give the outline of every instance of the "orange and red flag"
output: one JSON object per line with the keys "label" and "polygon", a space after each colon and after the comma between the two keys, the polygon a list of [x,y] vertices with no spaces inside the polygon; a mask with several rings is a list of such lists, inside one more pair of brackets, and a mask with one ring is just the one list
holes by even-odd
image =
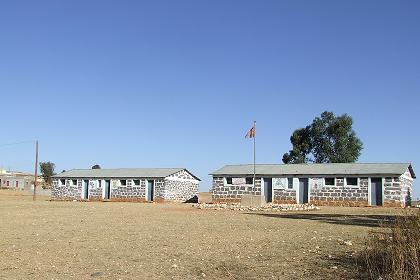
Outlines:
{"label": "orange and red flag", "polygon": [[245,137],[246,138],[255,138],[256,133],[255,126],[253,126],[247,133]]}

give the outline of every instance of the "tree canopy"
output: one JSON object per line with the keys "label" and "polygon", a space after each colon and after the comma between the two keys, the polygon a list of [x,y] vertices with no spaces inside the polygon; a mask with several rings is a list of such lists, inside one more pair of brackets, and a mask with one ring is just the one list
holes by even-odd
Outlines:
{"label": "tree canopy", "polygon": [[93,166],[92,165],[92,169],[101,169],[100,165],[96,164]]}
{"label": "tree canopy", "polygon": [[310,162],[319,163],[342,163],[355,162],[359,157],[363,148],[363,144],[356,134],[352,127],[353,121],[349,115],[345,114],[336,117],[334,113],[325,111],[320,116],[315,118],[312,123],[304,128],[301,128],[294,131],[290,139],[293,149],[283,155],[283,162],[287,164],[292,163],[306,163]]}
{"label": "tree canopy", "polygon": [[47,161],[49,162],[41,162],[39,163],[41,175],[43,178],[45,183],[49,184],[50,186],[52,181],[51,177],[55,175],[54,168],[55,170],[55,165],[54,163]]}

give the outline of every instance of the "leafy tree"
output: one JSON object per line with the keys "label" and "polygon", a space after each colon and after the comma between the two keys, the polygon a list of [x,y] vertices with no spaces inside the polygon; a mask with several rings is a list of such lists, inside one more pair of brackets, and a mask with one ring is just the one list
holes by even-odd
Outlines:
{"label": "leafy tree", "polygon": [[290,140],[294,148],[288,152],[290,153],[285,153],[283,157],[283,163],[304,163],[309,160],[308,156],[311,152],[310,131],[310,126],[295,130],[291,136]]}
{"label": "leafy tree", "polygon": [[92,169],[101,169],[100,165],[96,164],[93,166],[92,165]]}
{"label": "leafy tree", "polygon": [[325,112],[321,113],[321,117],[316,117],[311,124],[305,128],[298,129],[294,131],[290,139],[293,146],[293,149],[283,155],[283,163],[306,163],[310,162],[321,163],[339,163],[356,162],[363,148],[363,144],[352,128],[353,122],[352,118],[346,114],[340,116],[336,116],[331,112]]}
{"label": "leafy tree", "polygon": [[51,162],[47,161],[49,162],[39,162],[41,175],[43,177],[44,181],[45,182],[49,185],[51,185],[52,181],[51,177],[55,175],[54,171],[55,167],[55,164]]}

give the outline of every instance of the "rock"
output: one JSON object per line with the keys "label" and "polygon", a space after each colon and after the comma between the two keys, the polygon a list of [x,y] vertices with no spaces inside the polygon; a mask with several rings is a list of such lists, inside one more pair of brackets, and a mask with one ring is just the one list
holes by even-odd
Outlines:
{"label": "rock", "polygon": [[302,204],[296,205],[298,204],[275,204],[269,203],[271,204],[264,205],[257,207],[243,206],[239,204],[227,204],[219,203],[214,204],[206,203],[197,203],[192,205],[193,208],[202,209],[224,210],[224,209],[228,210],[237,211],[260,211],[264,212],[277,211],[275,212],[282,211],[306,211],[319,210],[319,208],[312,205]]}

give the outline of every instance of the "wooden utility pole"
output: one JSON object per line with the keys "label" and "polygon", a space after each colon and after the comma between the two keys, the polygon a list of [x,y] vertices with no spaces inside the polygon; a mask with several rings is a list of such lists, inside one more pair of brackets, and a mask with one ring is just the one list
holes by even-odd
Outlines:
{"label": "wooden utility pole", "polygon": [[38,140],[36,140],[36,153],[35,170],[34,187],[33,196],[33,200],[36,200],[36,189],[37,185],[38,169]]}

